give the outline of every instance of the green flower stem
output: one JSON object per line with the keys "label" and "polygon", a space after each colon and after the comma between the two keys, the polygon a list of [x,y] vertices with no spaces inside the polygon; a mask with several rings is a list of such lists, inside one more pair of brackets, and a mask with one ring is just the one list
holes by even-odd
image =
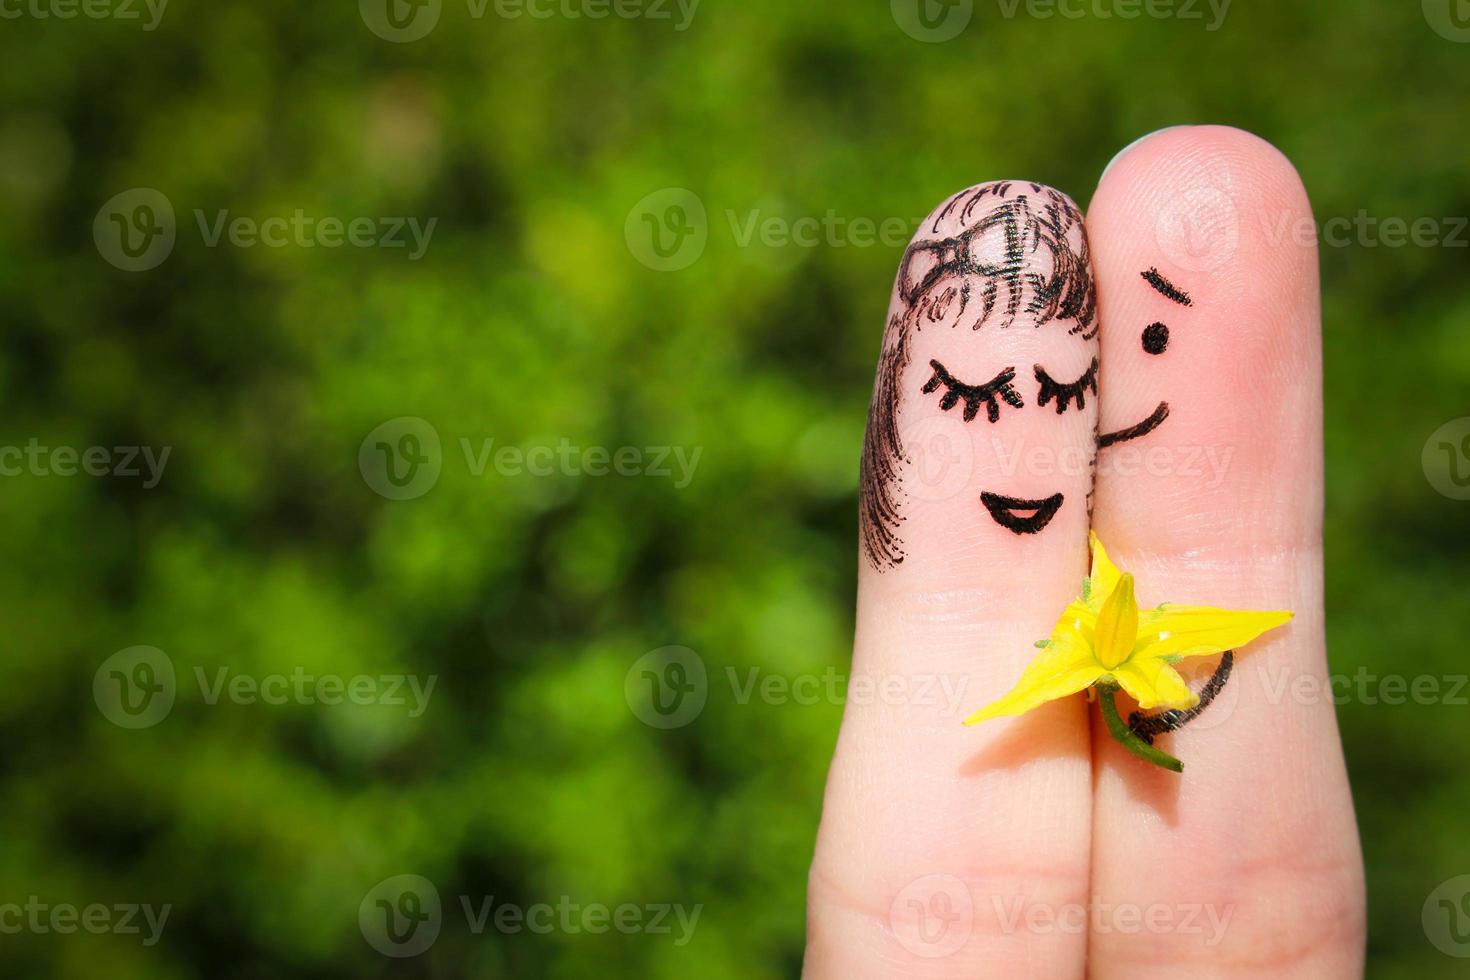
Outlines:
{"label": "green flower stem", "polygon": [[1098,698],[1104,719],[1111,735],[1129,751],[1143,760],[1175,772],[1182,772],[1184,767],[1180,760],[1143,741],[1127,726],[1120,716],[1115,701],[1117,686],[1112,684],[1098,684],[1097,688]]}

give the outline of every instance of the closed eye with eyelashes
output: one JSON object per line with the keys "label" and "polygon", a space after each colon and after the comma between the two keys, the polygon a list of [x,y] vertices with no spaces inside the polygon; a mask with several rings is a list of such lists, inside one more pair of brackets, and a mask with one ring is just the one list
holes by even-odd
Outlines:
{"label": "closed eye with eyelashes", "polygon": [[1079,379],[1069,383],[1062,383],[1054,380],[1039,363],[1034,367],[1035,375],[1040,385],[1038,404],[1043,406],[1055,398],[1057,414],[1063,414],[1066,410],[1069,402],[1074,402],[1077,409],[1085,408],[1085,392],[1089,390],[1096,396],[1097,390],[1096,378],[1099,368],[1099,359],[1093,358],[1089,367]]}
{"label": "closed eye with eyelashes", "polygon": [[938,360],[930,360],[935,373],[922,389],[922,393],[931,393],[944,386],[946,390],[940,401],[940,408],[946,411],[953,407],[961,400],[965,401],[964,419],[967,423],[975,418],[982,403],[986,406],[988,419],[992,424],[999,419],[999,401],[1003,400],[1015,408],[1025,407],[1022,398],[1012,385],[1015,377],[1015,367],[1006,367],[995,378],[981,385],[973,385],[958,381]]}

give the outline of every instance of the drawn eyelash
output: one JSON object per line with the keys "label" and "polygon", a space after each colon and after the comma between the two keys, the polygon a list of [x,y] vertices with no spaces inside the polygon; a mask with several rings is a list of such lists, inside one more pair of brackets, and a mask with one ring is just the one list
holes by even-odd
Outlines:
{"label": "drawn eyelash", "polygon": [[981,385],[970,385],[955,379],[939,361],[930,360],[935,373],[922,389],[922,393],[932,393],[942,384],[946,386],[946,392],[940,402],[941,409],[946,411],[955,406],[962,398],[965,402],[964,421],[969,422],[975,418],[982,403],[986,405],[988,419],[992,424],[998,420],[1000,410],[997,398],[1016,408],[1025,407],[1022,398],[1012,385],[1015,375],[1015,367],[1006,367],[993,380]]}
{"label": "drawn eyelash", "polygon": [[1060,414],[1064,413],[1069,401],[1074,401],[1078,409],[1085,408],[1085,391],[1090,390],[1095,396],[1097,392],[1096,376],[1099,368],[1098,358],[1093,358],[1090,367],[1077,381],[1069,383],[1059,383],[1049,376],[1041,365],[1035,365],[1035,375],[1040,384],[1037,404],[1045,406],[1053,397],[1057,400],[1056,413]]}

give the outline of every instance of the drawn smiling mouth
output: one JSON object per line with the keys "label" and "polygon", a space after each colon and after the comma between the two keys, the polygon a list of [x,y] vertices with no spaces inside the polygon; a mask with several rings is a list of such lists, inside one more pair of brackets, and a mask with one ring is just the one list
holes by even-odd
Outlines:
{"label": "drawn smiling mouth", "polygon": [[1149,433],[1159,425],[1168,417],[1169,411],[1168,403],[1161,401],[1152,414],[1136,425],[1110,433],[1099,436],[1097,442],[1098,448],[1106,448],[1117,443],[1139,438]]}
{"label": "drawn smiling mouth", "polygon": [[1045,527],[1056,514],[1063,502],[1063,494],[1058,493],[1046,498],[1031,500],[1004,496],[988,492],[981,492],[981,501],[997,524],[1017,534],[1035,534]]}

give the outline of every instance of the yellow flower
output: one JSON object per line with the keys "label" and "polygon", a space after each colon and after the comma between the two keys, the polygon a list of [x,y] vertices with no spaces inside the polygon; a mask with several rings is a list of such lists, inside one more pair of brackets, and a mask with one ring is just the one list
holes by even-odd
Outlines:
{"label": "yellow flower", "polygon": [[1172,665],[1183,658],[1216,654],[1239,647],[1292,619],[1291,611],[1255,612],[1167,604],[1141,612],[1135,602],[1133,576],[1121,573],[1108,557],[1096,534],[1092,534],[1092,574],[1084,584],[1084,596],[1068,605],[1039,655],[1028,666],[1016,686],[1005,696],[966,719],[968,725],[999,716],[1023,714],[1043,703],[1074,694],[1096,684],[1119,685],[1144,708],[1189,709],[1199,702]]}

